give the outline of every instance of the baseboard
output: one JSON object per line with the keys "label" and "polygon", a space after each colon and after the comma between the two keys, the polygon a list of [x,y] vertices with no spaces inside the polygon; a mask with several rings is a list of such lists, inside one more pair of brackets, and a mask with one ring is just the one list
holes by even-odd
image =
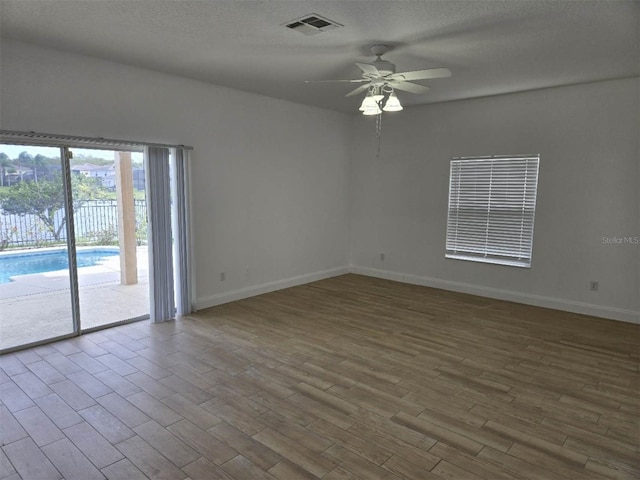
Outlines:
{"label": "baseboard", "polygon": [[200,298],[196,299],[196,310],[207,308],[254,296],[308,283],[349,273],[350,271],[348,267],[341,267],[332,269],[291,277],[231,291]]}
{"label": "baseboard", "polygon": [[456,282],[428,277],[401,273],[365,267],[351,266],[350,270],[352,273],[429,287],[481,296],[558,310],[632,323],[640,323],[640,312],[562,299],[488,287],[460,282]]}

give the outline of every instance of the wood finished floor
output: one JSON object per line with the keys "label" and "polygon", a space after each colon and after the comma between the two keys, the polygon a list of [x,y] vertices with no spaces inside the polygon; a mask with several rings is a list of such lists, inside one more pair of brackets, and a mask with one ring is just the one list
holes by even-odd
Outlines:
{"label": "wood finished floor", "polygon": [[132,324],[0,357],[0,478],[5,479],[218,479],[347,479],[492,480],[639,479],[640,326],[351,275],[346,275],[209,309],[181,320],[160,325]]}

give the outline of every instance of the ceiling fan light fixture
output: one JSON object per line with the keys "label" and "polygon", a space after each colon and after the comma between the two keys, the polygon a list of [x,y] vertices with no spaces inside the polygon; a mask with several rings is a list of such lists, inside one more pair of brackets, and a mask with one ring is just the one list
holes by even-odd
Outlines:
{"label": "ceiling fan light fixture", "polygon": [[372,101],[373,93],[371,90],[368,90],[359,108],[359,111],[364,111],[371,102]]}
{"label": "ceiling fan light fixture", "polygon": [[382,111],[379,107],[377,103],[375,104],[369,105],[362,111],[363,115],[369,116],[372,115],[377,115],[382,113]]}
{"label": "ceiling fan light fixture", "polygon": [[359,109],[365,115],[375,115],[381,113],[379,102],[383,99],[383,95],[379,94],[375,89],[370,89],[363,100]]}
{"label": "ceiling fan light fixture", "polygon": [[[395,93],[395,89],[423,96],[430,88],[412,81],[421,80],[443,78],[452,76],[451,71],[442,67],[410,71],[396,72],[396,65],[381,58],[390,48],[385,44],[375,44],[370,47],[371,53],[377,57],[373,62],[369,63],[356,62],[356,66],[361,70],[361,78],[355,79],[323,80],[306,81],[309,82],[334,82],[355,83],[362,84],[346,94],[345,97],[352,97],[366,91],[366,95],[358,109],[366,115],[378,115],[383,112],[395,112],[402,111],[403,107]],[[299,20],[287,26],[291,29],[303,20]],[[321,23],[327,19],[320,19]]]}
{"label": "ceiling fan light fixture", "polygon": [[383,106],[383,111],[388,112],[395,112],[403,110],[403,107],[394,91],[392,90],[384,107]]}

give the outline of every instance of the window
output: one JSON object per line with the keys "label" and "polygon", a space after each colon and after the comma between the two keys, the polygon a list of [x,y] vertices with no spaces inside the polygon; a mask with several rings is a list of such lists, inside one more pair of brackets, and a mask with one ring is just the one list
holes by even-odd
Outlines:
{"label": "window", "polygon": [[455,158],[451,160],[450,173],[449,202],[446,245],[446,257],[450,258],[523,267],[531,267],[531,260],[539,162],[539,155],[532,156],[484,157]]}

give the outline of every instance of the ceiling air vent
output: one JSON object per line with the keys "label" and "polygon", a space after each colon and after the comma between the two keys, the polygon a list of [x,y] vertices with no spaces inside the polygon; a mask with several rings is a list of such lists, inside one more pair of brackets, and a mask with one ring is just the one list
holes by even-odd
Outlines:
{"label": "ceiling air vent", "polygon": [[305,16],[283,24],[288,28],[299,32],[305,35],[315,35],[337,28],[344,26],[336,22],[328,19],[317,14],[310,14]]}

